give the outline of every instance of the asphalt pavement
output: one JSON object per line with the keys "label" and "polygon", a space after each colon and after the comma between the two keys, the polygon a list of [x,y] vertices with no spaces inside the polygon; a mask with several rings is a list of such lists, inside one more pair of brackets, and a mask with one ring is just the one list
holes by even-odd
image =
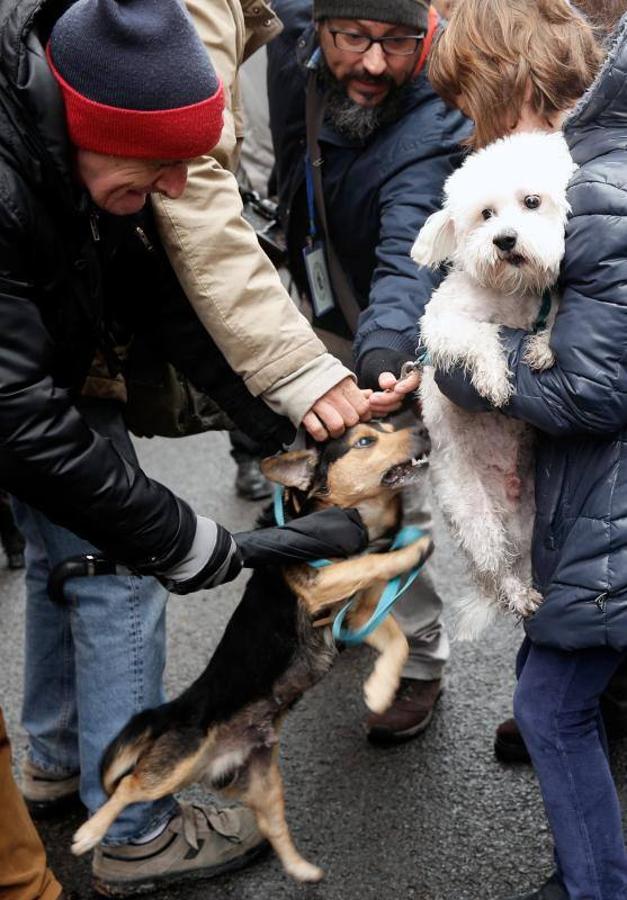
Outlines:
{"label": "asphalt pavement", "polygon": [[[514,657],[522,629],[503,619],[476,644],[454,644],[443,695],[430,729],[415,741],[392,749],[377,749],[365,742],[361,685],[374,657],[364,647],[344,652],[329,675],[303,698],[287,719],[282,742],[282,762],[286,791],[287,815],[295,841],[305,856],[325,869],[326,877],[318,886],[302,886],[290,881],[271,854],[246,871],[199,884],[170,887],[157,895],[164,900],[289,900],[397,900],[497,900],[540,883],[551,870],[551,843],[535,778],[528,766],[506,767],[495,760],[492,747],[495,724],[511,714]],[[138,448],[144,468],[188,499],[197,511],[209,514],[236,531],[250,527],[260,506],[236,499],[232,487],[234,470],[225,434],[213,434],[178,440],[138,441]],[[241,593],[244,577],[209,594],[173,599],[169,602],[167,688],[170,696],[184,688],[202,671]],[[0,626],[2,634],[2,702],[13,743],[16,768],[25,751],[25,741],[19,725],[23,652],[23,575],[0,570]],[[72,900],[88,900],[91,896],[88,858],[74,859],[69,852],[71,834],[82,819],[78,814],[64,821],[40,826],[51,864]],[[441,522],[436,521],[436,581],[445,601],[468,589],[463,561],[454,550]],[[627,745],[614,749],[613,764],[622,800],[627,808]],[[186,797],[207,797],[194,788]]]}

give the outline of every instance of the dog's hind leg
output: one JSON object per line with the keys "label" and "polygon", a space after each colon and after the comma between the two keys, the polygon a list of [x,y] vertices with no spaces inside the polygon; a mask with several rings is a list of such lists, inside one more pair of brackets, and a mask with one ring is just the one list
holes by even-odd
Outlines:
{"label": "dog's hind leg", "polygon": [[81,855],[93,848],[102,840],[109,828],[118,816],[127,805],[147,799],[137,779],[133,774],[129,774],[120,781],[114,793],[104,805],[86,822],[74,834],[71,850],[74,855]]}
{"label": "dog's hind leg", "polygon": [[280,860],[286,872],[297,880],[304,882],[317,882],[325,875],[320,868],[310,863],[301,856],[294,845],[286,822],[282,779],[278,763],[278,751],[276,747],[273,751],[266,750],[254,756],[250,764],[246,789],[241,795],[242,799],[254,812],[260,832],[267,838]]}

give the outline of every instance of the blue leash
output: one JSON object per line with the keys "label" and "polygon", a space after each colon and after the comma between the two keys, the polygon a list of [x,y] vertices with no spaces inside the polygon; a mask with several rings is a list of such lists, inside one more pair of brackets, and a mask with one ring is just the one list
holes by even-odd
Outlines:
{"label": "blue leash", "polygon": [[[342,642],[347,645],[355,645],[363,642],[367,636],[373,632],[390,613],[394,605],[415,581],[424,563],[410,570],[403,583],[403,576],[398,576],[388,582],[370,619],[359,629],[355,631],[342,628],[343,621],[354,604],[354,599],[349,600],[335,618],[332,630],[334,640]],[[426,533],[416,526],[405,526],[399,530],[389,550],[401,549],[416,541]],[[282,487],[274,485],[274,515],[278,526],[283,526],[285,522]],[[323,568],[331,564],[330,560],[322,559],[307,563],[313,568]]]}

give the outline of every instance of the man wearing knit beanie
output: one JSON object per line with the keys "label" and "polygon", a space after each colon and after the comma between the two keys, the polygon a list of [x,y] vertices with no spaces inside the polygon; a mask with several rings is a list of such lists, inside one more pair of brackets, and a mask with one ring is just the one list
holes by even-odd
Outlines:
{"label": "man wearing knit beanie", "polygon": [[[0,483],[15,499],[16,520],[27,544],[27,636],[23,714],[29,749],[23,769],[22,792],[34,812],[47,815],[65,811],[79,796],[91,814],[107,800],[100,781],[100,763],[106,747],[135,712],[162,704],[167,590],[182,595],[232,581],[246,561],[232,534],[209,517],[197,515],[185,501],[141,470],[123,418],[128,360],[136,348],[172,365],[272,454],[294,438],[294,426],[253,395],[227,362],[194,313],[165,253],[147,197],[155,193],[178,198],[185,188],[188,161],[214,148],[222,130],[223,90],[206,51],[179,0],[19,0],[0,23]],[[109,897],[145,892],[172,878],[206,878],[254,860],[264,844],[251,811],[182,804],[168,795],[150,803],[133,805],[118,817],[95,852],[92,871],[96,890]],[[47,576],[60,561],[99,552],[127,567],[128,575],[71,579],[71,612],[49,602]],[[33,900],[15,860],[0,859],[0,870],[16,882],[1,887],[2,897]],[[340,512],[345,524],[339,539],[349,554],[362,548],[363,528]],[[20,820],[2,807],[0,829],[8,834],[4,852],[18,845]],[[57,883],[48,887],[44,900],[57,900]],[[45,878],[42,854],[32,869]]]}
{"label": "man wearing knit beanie", "polygon": [[109,212],[124,215],[140,211],[149,193],[155,191],[178,197],[186,185],[186,161],[206,153],[218,143],[222,129],[224,100],[222,85],[184,7],[172,0],[157,5],[156,0],[78,0],[54,25],[47,47],[47,58],[63,97],[69,139],[77,149],[78,172],[97,205]]}
{"label": "man wearing knit beanie", "polygon": [[[275,0],[274,7],[286,29],[269,47],[269,99],[279,193],[287,235],[291,273],[322,339],[337,352],[343,348],[346,360],[354,357],[360,386],[373,389],[370,408],[380,417],[396,409],[408,379],[396,387],[403,364],[416,358],[417,324],[440,276],[414,266],[410,258],[411,245],[429,213],[438,210],[444,182],[461,157],[460,144],[469,128],[460,114],[446,108],[429,83],[426,68],[429,46],[441,23],[426,0],[296,0]],[[394,610],[410,644],[410,655],[396,700],[385,713],[368,717],[367,735],[372,742],[391,743],[410,739],[428,728],[440,692],[449,646],[442,619],[442,605],[427,568]],[[421,491],[403,495],[404,522],[430,528],[430,514]],[[326,270],[326,281],[312,276],[324,264]]]}

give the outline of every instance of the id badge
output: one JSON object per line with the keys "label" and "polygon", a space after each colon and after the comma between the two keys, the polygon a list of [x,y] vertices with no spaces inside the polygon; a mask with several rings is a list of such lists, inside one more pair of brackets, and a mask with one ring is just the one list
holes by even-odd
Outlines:
{"label": "id badge", "polygon": [[334,308],[334,298],[328,271],[324,247],[321,242],[316,242],[312,245],[304,248],[303,253],[306,271],[315,317],[320,317]]}

